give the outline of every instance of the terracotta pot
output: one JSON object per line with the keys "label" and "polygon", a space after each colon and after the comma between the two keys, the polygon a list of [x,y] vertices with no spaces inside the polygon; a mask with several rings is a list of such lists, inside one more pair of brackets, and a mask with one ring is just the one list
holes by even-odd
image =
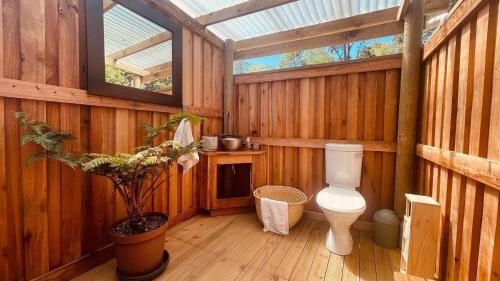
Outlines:
{"label": "terracotta pot", "polygon": [[[117,261],[117,267],[121,274],[132,276],[139,276],[150,273],[159,267],[163,256],[165,238],[165,234],[168,224],[168,217],[162,213],[148,213],[145,215],[160,215],[165,217],[167,222],[158,228],[152,231],[136,235],[128,236],[115,236],[111,235],[111,240],[114,244],[114,250]],[[113,228],[115,225],[128,219],[127,217],[116,222],[111,228]]]}

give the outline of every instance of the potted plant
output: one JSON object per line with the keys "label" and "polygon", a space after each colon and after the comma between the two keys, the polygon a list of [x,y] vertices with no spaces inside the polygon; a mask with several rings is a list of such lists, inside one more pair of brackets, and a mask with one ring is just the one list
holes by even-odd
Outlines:
{"label": "potted plant", "polygon": [[203,118],[187,113],[182,113],[174,115],[164,124],[158,128],[143,126],[148,133],[143,146],[136,148],[136,153],[117,153],[113,155],[89,153],[80,155],[75,155],[64,151],[64,142],[74,137],[68,132],[53,132],[49,125],[43,122],[30,119],[25,112],[16,112],[15,116],[21,121],[26,132],[21,138],[22,146],[31,143],[41,147],[40,151],[29,156],[27,162],[48,158],[58,160],[73,168],[80,168],[87,173],[106,177],[112,182],[114,188],[124,202],[128,216],[114,223],[109,230],[110,237],[115,246],[115,254],[118,266],[117,273],[121,280],[149,280],[158,275],[163,271],[168,261],[168,254],[164,249],[164,239],[168,221],[167,215],[156,212],[144,212],[145,204],[166,179],[162,177],[168,167],[181,156],[190,153],[196,152],[199,143],[194,143],[182,148],[177,142],[169,140],[163,142],[157,146],[152,145],[153,141],[164,131],[174,130],[181,121],[186,118],[193,124],[199,123]]}

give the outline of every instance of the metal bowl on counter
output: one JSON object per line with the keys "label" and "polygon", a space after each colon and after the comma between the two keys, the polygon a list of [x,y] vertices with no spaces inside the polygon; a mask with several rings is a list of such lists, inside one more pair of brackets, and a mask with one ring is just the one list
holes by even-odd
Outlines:
{"label": "metal bowl on counter", "polygon": [[227,151],[236,151],[241,149],[243,144],[243,140],[244,139],[239,136],[233,135],[223,135],[218,137],[222,148]]}

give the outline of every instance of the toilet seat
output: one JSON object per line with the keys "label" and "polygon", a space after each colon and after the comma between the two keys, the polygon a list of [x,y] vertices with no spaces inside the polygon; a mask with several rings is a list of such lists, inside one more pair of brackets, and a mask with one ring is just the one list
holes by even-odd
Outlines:
{"label": "toilet seat", "polygon": [[366,208],[366,202],[362,195],[358,192],[347,188],[337,187],[327,187],[320,191],[317,196],[316,200],[319,206],[325,209],[332,211],[344,213],[349,213],[359,211]]}

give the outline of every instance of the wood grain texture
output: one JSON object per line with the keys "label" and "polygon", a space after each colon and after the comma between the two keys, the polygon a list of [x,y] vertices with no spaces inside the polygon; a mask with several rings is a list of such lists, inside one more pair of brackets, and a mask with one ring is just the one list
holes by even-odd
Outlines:
{"label": "wood grain texture", "polygon": [[[319,75],[324,66],[309,67],[303,70],[280,71],[274,74],[282,76],[272,78],[261,76],[262,82],[257,82],[257,75],[250,80],[242,80],[235,85],[235,111],[237,115],[234,132],[243,136],[250,136],[253,142],[258,143],[269,149],[269,168],[267,173],[270,184],[295,186],[299,188],[309,196],[315,194],[325,187],[324,146],[327,142],[358,143],[365,145],[362,182],[360,190],[367,201],[367,211],[362,215],[363,220],[370,221],[374,212],[381,208],[392,208],[394,184],[396,126],[399,91],[400,70],[391,63],[384,70],[381,59],[366,62],[377,63],[377,67],[365,72],[361,62],[334,65],[336,72]],[[313,199],[306,205],[309,211],[321,211]],[[354,70],[357,66],[361,66],[358,73]],[[300,71],[302,78],[295,77]],[[306,73],[316,73],[310,76]]]}
{"label": "wood grain texture", "polygon": [[[178,108],[88,95],[85,89],[85,31],[80,21],[85,17],[84,1],[76,0],[59,1],[55,0],[34,1],[0,0],[0,37],[2,41],[0,49],[0,157],[0,220],[0,280],[7,280],[67,280],[87,269],[109,259],[110,253],[106,231],[114,220],[124,216],[125,210],[107,180],[89,176],[53,161],[43,161],[27,166],[23,159],[36,148],[29,146],[20,148],[20,139],[23,129],[13,115],[14,111],[26,111],[31,117],[47,122],[56,130],[70,131],[76,138],[67,143],[67,150],[75,153],[94,152],[129,152],[143,141],[140,126],[147,122],[158,126],[167,120],[169,114],[187,111],[204,116],[208,125],[206,134],[217,134],[221,132],[222,105],[222,50],[188,27],[184,28],[184,75],[183,86],[186,93],[182,108]],[[168,172],[169,178],[148,204],[148,208],[168,213],[171,222],[184,220],[195,214],[198,209],[196,179],[198,171],[194,170],[182,177],[175,164]],[[195,52],[203,57],[196,65],[202,67],[196,78],[202,91],[194,94],[194,64],[193,57]],[[193,128],[196,139],[201,138],[201,125]],[[198,44],[192,43],[197,35]]]}
{"label": "wood grain texture", "polygon": [[[417,280],[416,278],[399,272],[399,249],[387,250],[373,243],[370,232],[356,229],[351,230],[353,237],[353,253],[347,256],[338,256],[328,251],[324,245],[324,239],[329,225],[325,221],[305,218],[291,230],[289,236],[280,236],[262,232],[262,227],[254,214],[244,214],[215,217],[197,216],[168,230],[165,244],[165,248],[178,254],[171,258],[171,265],[156,279],[161,280],[223,280],[227,281],[238,280],[339,280],[372,280]],[[112,260],[85,273],[72,280],[114,280],[114,265],[116,261]]]}
{"label": "wood grain texture", "polygon": [[438,266],[437,276],[444,280],[498,280],[498,222],[499,211],[498,184],[498,119],[497,109],[500,105],[497,96],[499,54],[494,50],[498,47],[499,37],[498,1],[468,1],[464,0],[457,5],[424,48],[424,72],[425,82],[420,111],[425,113],[421,116],[422,131],[417,149],[417,154],[423,162],[419,167],[419,180],[422,193],[435,197],[442,206],[441,215],[442,233],[440,243],[440,254],[436,261]]}

